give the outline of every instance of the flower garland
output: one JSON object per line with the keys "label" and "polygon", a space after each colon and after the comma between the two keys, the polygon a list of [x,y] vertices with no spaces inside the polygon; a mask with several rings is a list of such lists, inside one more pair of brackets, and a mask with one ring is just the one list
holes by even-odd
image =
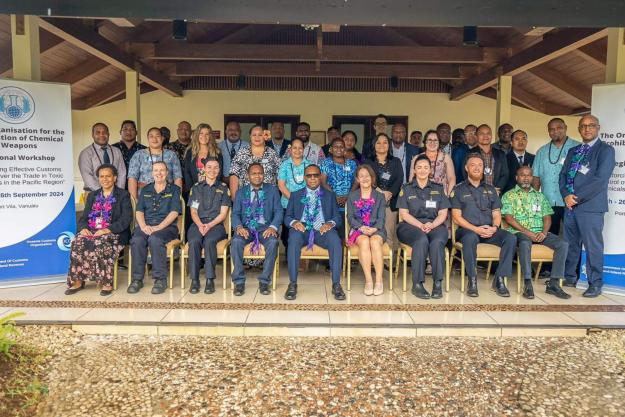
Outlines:
{"label": "flower garland", "polygon": [[105,198],[101,191],[97,196],[88,217],[88,225],[91,230],[100,230],[108,228],[111,223],[111,215],[112,207],[116,200],[112,193],[107,197]]}
{"label": "flower garland", "polygon": [[[356,209],[358,217],[362,219],[363,224],[368,227],[371,226],[371,216],[373,208],[375,204],[375,199],[370,197],[371,198],[362,198],[353,202],[353,204]],[[356,239],[363,234],[360,230],[356,229],[351,229],[347,242],[348,246],[352,246],[356,243]]]}
{"label": "flower garland", "polygon": [[569,168],[566,175],[566,189],[572,194],[574,194],[574,180],[578,171],[580,170],[585,163],[590,152],[590,146],[586,144],[580,146],[574,151]]}
{"label": "flower garland", "polygon": [[315,193],[316,198],[313,200],[309,198],[308,193],[303,197],[301,201],[304,205],[304,213],[303,218],[305,227],[308,232],[308,240],[307,249],[310,250],[313,248],[314,242],[314,225],[315,221],[318,217],[321,210],[321,198],[323,194],[321,187],[318,187]]}
{"label": "flower garland", "polygon": [[252,201],[251,194],[252,187],[248,186],[245,193],[245,198],[243,202],[243,207],[244,223],[246,227],[250,229],[253,237],[253,240],[250,251],[254,256],[260,253],[260,245],[258,227],[260,221],[264,214],[264,207],[265,195],[263,189],[258,190],[257,199]]}

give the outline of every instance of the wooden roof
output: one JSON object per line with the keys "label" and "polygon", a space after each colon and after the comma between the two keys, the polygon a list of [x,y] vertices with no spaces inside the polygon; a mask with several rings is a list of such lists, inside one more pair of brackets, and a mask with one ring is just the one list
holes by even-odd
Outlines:
{"label": "wooden roof", "polygon": [[[300,25],[218,23],[189,22],[187,41],[172,40],[172,21],[135,21],[128,19],[96,19],[42,18],[40,32],[42,80],[71,83],[73,109],[85,109],[124,97],[124,70],[139,68],[143,91],[160,89],[172,95],[181,95],[182,88],[209,89],[266,89],[289,90],[449,92],[453,101],[475,93],[493,97],[497,74],[513,75],[513,100],[515,104],[552,115],[579,114],[589,110],[592,84],[604,82],[606,54],[606,31],[601,29],[482,27],[478,29],[479,46],[463,46],[462,27],[400,27],[323,25],[306,28]],[[0,15],[0,56],[5,57],[0,64],[0,77],[11,77],[11,44],[9,15]]]}

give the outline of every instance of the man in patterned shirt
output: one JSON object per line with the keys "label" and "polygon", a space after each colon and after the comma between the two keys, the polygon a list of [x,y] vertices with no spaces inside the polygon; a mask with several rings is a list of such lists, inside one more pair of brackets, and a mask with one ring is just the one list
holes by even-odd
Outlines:
{"label": "man in patterned shirt", "polygon": [[181,167],[185,168],[184,167],[184,158],[187,148],[190,144],[191,140],[192,129],[191,124],[187,121],[182,121],[178,124],[177,131],[178,138],[176,141],[166,144],[165,149],[174,151],[177,155],[179,159]]}
{"label": "man in patterned shirt", "polygon": [[503,195],[502,200],[502,213],[507,224],[507,230],[517,236],[519,258],[524,280],[524,286],[523,297],[530,299],[534,298],[531,276],[531,250],[534,243],[544,245],[554,250],[551,277],[546,286],[546,293],[562,299],[567,299],[571,296],[563,291],[560,285],[560,279],[564,279],[564,268],[569,244],[556,235],[549,232],[553,211],[549,202],[543,194],[531,187],[533,177],[532,168],[528,166],[521,166],[516,173],[517,186]]}

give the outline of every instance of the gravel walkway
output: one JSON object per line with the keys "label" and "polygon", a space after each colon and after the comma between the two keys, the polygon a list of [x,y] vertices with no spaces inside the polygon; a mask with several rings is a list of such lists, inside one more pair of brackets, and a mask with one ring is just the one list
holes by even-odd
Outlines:
{"label": "gravel walkway", "polygon": [[470,416],[622,416],[625,409],[625,331],[615,331],[579,338],[301,338],[98,336],[79,335],[66,328],[29,326],[22,328],[23,340],[48,349],[54,353],[49,372],[50,396],[39,407],[38,416],[162,416]]}

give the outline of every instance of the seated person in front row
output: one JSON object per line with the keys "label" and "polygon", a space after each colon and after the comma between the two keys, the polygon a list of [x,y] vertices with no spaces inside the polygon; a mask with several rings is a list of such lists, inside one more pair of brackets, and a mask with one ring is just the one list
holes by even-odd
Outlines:
{"label": "seated person in front row", "polygon": [[118,174],[116,167],[110,164],[102,164],[96,171],[100,188],[88,194],[83,213],[77,224],[78,235],[71,243],[70,264],[67,282],[69,288],[65,292],[66,296],[73,294],[84,288],[86,280],[95,280],[101,287],[100,295],[107,296],[112,292],[114,262],[120,251],[130,238],[129,227],[133,218],[131,202],[129,193],[125,190],[115,186]]}
{"label": "seated person in front row", "polygon": [[[365,277],[365,283],[364,294],[368,296],[373,295],[381,295],[383,291],[383,275],[384,271],[383,246],[386,239],[385,221],[386,201],[384,194],[376,189],[376,177],[372,168],[368,165],[361,165],[356,170],[356,177],[360,187],[349,194],[346,205],[347,219],[350,229],[347,241],[347,245],[358,245],[358,255]],[[372,262],[375,270],[375,287],[372,279],[371,268]]]}
{"label": "seated person in front row", "polygon": [[262,273],[259,277],[259,292],[264,295],[268,295],[270,291],[269,287],[279,247],[278,230],[282,223],[283,217],[283,210],[280,203],[280,194],[276,186],[264,183],[264,169],[260,163],[252,163],[248,168],[247,173],[249,180],[249,184],[239,189],[235,197],[232,215],[232,226],[234,230],[234,235],[231,245],[231,255],[234,266],[232,274],[232,279],[234,286],[234,296],[242,296],[245,291],[245,274],[243,261],[244,247],[251,242],[251,254],[255,255],[260,253],[260,244],[264,247],[265,256]]}
{"label": "seated person in front row", "polygon": [[198,293],[200,288],[199,275],[202,253],[204,247],[206,284],[204,292],[210,294],[215,292],[214,280],[215,276],[215,268],[217,260],[217,243],[227,238],[227,232],[224,225],[231,202],[228,187],[219,181],[220,173],[220,164],[216,157],[208,157],[204,165],[203,174],[205,179],[193,185],[190,191],[188,205],[190,209],[192,224],[187,234],[189,257],[189,273],[191,281],[190,293],[194,294]]}
{"label": "seated person in front row", "polygon": [[489,185],[484,182],[484,163],[481,154],[468,154],[465,163],[465,169],[467,173],[467,179],[456,186],[450,195],[453,221],[459,226],[456,232],[456,240],[462,243],[465,268],[468,278],[468,285],[467,294],[471,297],[478,297],[476,260],[478,243],[487,243],[501,247],[498,266],[492,284],[492,290],[502,297],[510,297],[509,291],[506,287],[504,277],[511,277],[512,271],[512,263],[516,245],[516,236],[501,229],[501,201],[494,186]]}
{"label": "seated person in front row", "polygon": [[533,171],[530,166],[521,166],[516,173],[517,185],[511,190],[505,193],[502,198],[502,213],[508,226],[506,229],[517,236],[519,258],[524,281],[523,297],[530,299],[534,298],[532,283],[531,258],[531,251],[533,243],[542,244],[554,250],[554,254],[550,279],[546,288],[546,293],[566,300],[571,296],[563,291],[560,285],[560,279],[564,279],[564,271],[568,248],[568,243],[557,236],[549,232],[551,225],[551,216],[554,212],[544,194],[532,188]]}
{"label": "seated person in front row", "polygon": [[154,284],[152,290],[152,294],[161,294],[166,290],[167,268],[167,261],[166,244],[177,237],[179,232],[176,221],[182,210],[180,199],[181,190],[178,186],[167,182],[168,168],[166,162],[158,161],[153,164],[152,171],[154,182],[148,184],[140,190],[136,211],[136,226],[131,240],[132,270],[131,283],[127,290],[128,293],[137,293],[143,286],[144,271],[149,247],[151,255]]}
{"label": "seated person in front row", "polygon": [[[445,270],[445,257],[444,252],[448,237],[448,229],[445,223],[450,203],[445,193],[443,185],[430,181],[431,163],[427,155],[423,154],[416,157],[413,167],[415,175],[413,180],[402,187],[398,200],[399,215],[402,220],[397,227],[398,240],[412,248],[411,266],[413,281],[412,292],[416,297],[424,299],[433,298],[442,298],[442,281]],[[426,261],[428,254],[432,267],[433,286],[431,295],[424,287]]]}
{"label": "seated person in front row", "polygon": [[301,256],[301,250],[305,245],[309,251],[314,244],[328,250],[332,281],[332,292],[336,300],[345,300],[345,294],[340,284],[342,265],[342,243],[336,229],[342,225],[342,220],[334,193],[328,190],[323,190],[320,186],[321,171],[317,165],[311,165],[305,168],[306,188],[291,193],[285,216],[285,225],[290,226],[287,254],[290,283],[285,294],[286,300],[295,300],[297,293],[297,286],[298,268]]}

